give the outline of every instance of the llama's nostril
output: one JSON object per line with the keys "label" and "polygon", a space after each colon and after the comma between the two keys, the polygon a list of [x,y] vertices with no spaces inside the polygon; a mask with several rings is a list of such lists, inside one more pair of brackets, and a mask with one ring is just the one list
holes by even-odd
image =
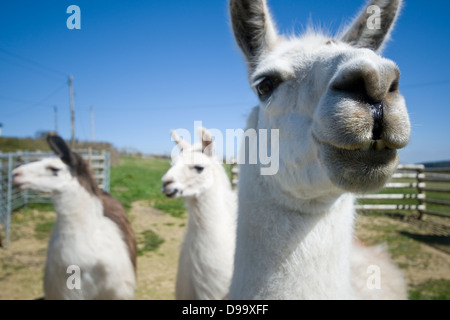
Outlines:
{"label": "llama's nostril", "polygon": [[395,92],[399,90],[399,80],[397,77],[391,84],[389,88],[389,91],[390,93]]}
{"label": "llama's nostril", "polygon": [[364,97],[367,96],[365,82],[364,78],[360,75],[356,74],[351,74],[353,75],[348,75],[343,77],[337,81],[333,83],[332,87],[336,90],[344,92],[350,95],[356,95],[360,97]]}
{"label": "llama's nostril", "polygon": [[162,189],[164,189],[170,184],[174,182],[171,180],[166,180],[168,181],[164,181],[162,185]]}
{"label": "llama's nostril", "polygon": [[376,104],[381,101],[385,100],[388,94],[398,91],[400,72],[396,66],[388,65],[378,68],[366,62],[357,61],[341,69],[331,85],[332,89],[339,91],[352,99],[371,104]]}
{"label": "llama's nostril", "polygon": [[379,78],[376,70],[368,66],[360,67],[356,67],[350,66],[342,70],[332,84],[332,88],[342,93],[347,97],[361,102],[365,102],[371,104],[378,100],[378,101],[382,101],[375,96],[374,87],[377,85]]}

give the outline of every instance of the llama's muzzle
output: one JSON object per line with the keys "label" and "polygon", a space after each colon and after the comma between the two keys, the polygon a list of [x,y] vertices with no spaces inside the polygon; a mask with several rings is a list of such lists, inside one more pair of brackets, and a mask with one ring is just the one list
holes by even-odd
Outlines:
{"label": "llama's muzzle", "polygon": [[176,196],[179,190],[170,185],[173,185],[173,181],[164,181],[161,190],[161,192],[165,194],[167,197],[172,198]]}
{"label": "llama's muzzle", "polygon": [[360,60],[355,61],[351,61],[340,70],[331,85],[333,89],[340,91],[346,94],[349,98],[372,105],[378,105],[387,98],[389,94],[398,92],[400,72],[397,66],[392,62],[386,60],[376,65],[371,62]]}
{"label": "llama's muzzle", "polygon": [[23,176],[21,172],[16,169],[12,171],[12,183],[13,187],[16,187],[20,188],[23,184],[24,182],[19,179]]}

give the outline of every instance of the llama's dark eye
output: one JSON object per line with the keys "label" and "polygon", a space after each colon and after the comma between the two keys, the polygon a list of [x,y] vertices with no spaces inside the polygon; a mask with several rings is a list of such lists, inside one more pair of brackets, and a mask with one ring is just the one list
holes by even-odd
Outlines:
{"label": "llama's dark eye", "polygon": [[46,168],[52,172],[54,176],[57,176],[59,171],[60,171],[60,169],[55,167],[49,166]]}
{"label": "llama's dark eye", "polygon": [[265,77],[256,87],[258,93],[260,97],[266,96],[272,94],[272,93],[278,86],[281,82],[279,78],[273,77]]}
{"label": "llama's dark eye", "polygon": [[201,173],[204,169],[204,167],[202,166],[197,166],[199,165],[192,167],[198,172],[196,173]]}

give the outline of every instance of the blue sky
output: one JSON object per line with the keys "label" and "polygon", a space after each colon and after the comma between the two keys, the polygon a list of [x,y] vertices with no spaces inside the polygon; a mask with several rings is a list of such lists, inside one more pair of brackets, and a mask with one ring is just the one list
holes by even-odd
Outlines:
{"label": "blue sky", "polygon": [[[246,116],[257,101],[247,82],[247,70],[243,59],[233,39],[225,0],[111,1],[1,1],[0,6],[0,121],[3,125],[3,136],[33,137],[39,130],[54,130],[54,105],[58,108],[58,131],[66,140],[71,138],[68,75],[74,76],[76,137],[81,140],[90,140],[90,110],[93,106],[95,121],[95,140],[110,142],[118,148],[127,147],[154,154],[170,154],[173,146],[169,133],[171,129],[185,128],[194,133],[194,121],[202,121],[204,127],[222,129],[244,128]],[[450,90],[450,18],[450,2],[442,0],[406,0],[406,5],[393,33],[393,37],[383,55],[394,60],[402,72],[400,88],[406,99],[412,125],[411,143],[399,153],[403,163],[414,163],[450,159],[450,103],[448,97]],[[299,0],[270,0],[269,4],[281,33],[300,33],[310,21],[334,32],[357,13],[363,4],[363,0],[342,1],[334,0],[303,1]],[[81,30],[70,30],[66,27],[67,7],[74,4],[81,8]]]}

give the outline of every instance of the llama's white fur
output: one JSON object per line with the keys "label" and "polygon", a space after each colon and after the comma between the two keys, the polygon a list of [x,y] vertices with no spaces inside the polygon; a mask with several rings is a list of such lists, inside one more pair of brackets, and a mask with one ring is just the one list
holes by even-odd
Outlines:
{"label": "llama's white fur", "polygon": [[[162,191],[167,195],[173,197],[184,197],[188,215],[188,223],[179,257],[176,285],[176,299],[183,300],[191,300],[195,299],[206,300],[214,300],[223,299],[227,296],[232,275],[235,244],[236,220],[236,195],[231,186],[230,180],[222,164],[213,156],[211,136],[206,129],[201,128],[200,133],[202,144],[189,145],[178,137],[173,131],[172,135],[182,151],[175,160],[172,166],[162,179],[163,185]],[[198,172],[200,166],[202,171]]]}
{"label": "llama's white fur", "polygon": [[[14,182],[22,188],[47,192],[51,192],[53,202],[57,217],[47,249],[47,256],[44,279],[44,289],[45,299],[64,299],[68,300],[77,299],[100,299],[104,300],[115,299],[133,299],[136,286],[136,276],[134,267],[122,232],[116,223],[104,215],[102,201],[96,196],[87,191],[85,187],[81,185],[77,177],[72,175],[71,170],[58,156],[23,165],[14,170]],[[52,170],[58,170],[57,176]],[[73,286],[80,284],[79,288]]]}
{"label": "llama's white fur", "polygon": [[[231,0],[230,7],[233,28],[236,39],[247,60],[250,84],[256,93],[260,95],[260,106],[254,109],[248,119],[247,129],[279,129],[280,169],[273,177],[260,175],[260,165],[244,164],[240,166],[237,238],[234,273],[230,290],[230,299],[406,299],[406,284],[402,274],[384,251],[379,248],[364,248],[354,242],[354,196],[350,192],[364,192],[382,187],[395,170],[399,159],[395,149],[404,147],[409,141],[410,126],[404,100],[397,89],[398,71],[395,63],[379,56],[376,51],[380,50],[396,18],[400,1],[375,0],[370,3],[382,7],[382,29],[368,32],[362,24],[367,16],[364,10],[340,40],[333,40],[324,35],[311,32],[299,38],[288,39],[278,36],[264,0]],[[381,274],[381,288],[369,289],[366,284],[371,274],[366,273],[370,266],[379,266]],[[375,117],[370,108],[372,103],[383,102],[382,134],[375,133]],[[373,139],[390,149],[371,150]],[[276,84],[272,90],[260,86],[267,78]],[[248,153],[256,149],[246,145],[243,152]]]}

